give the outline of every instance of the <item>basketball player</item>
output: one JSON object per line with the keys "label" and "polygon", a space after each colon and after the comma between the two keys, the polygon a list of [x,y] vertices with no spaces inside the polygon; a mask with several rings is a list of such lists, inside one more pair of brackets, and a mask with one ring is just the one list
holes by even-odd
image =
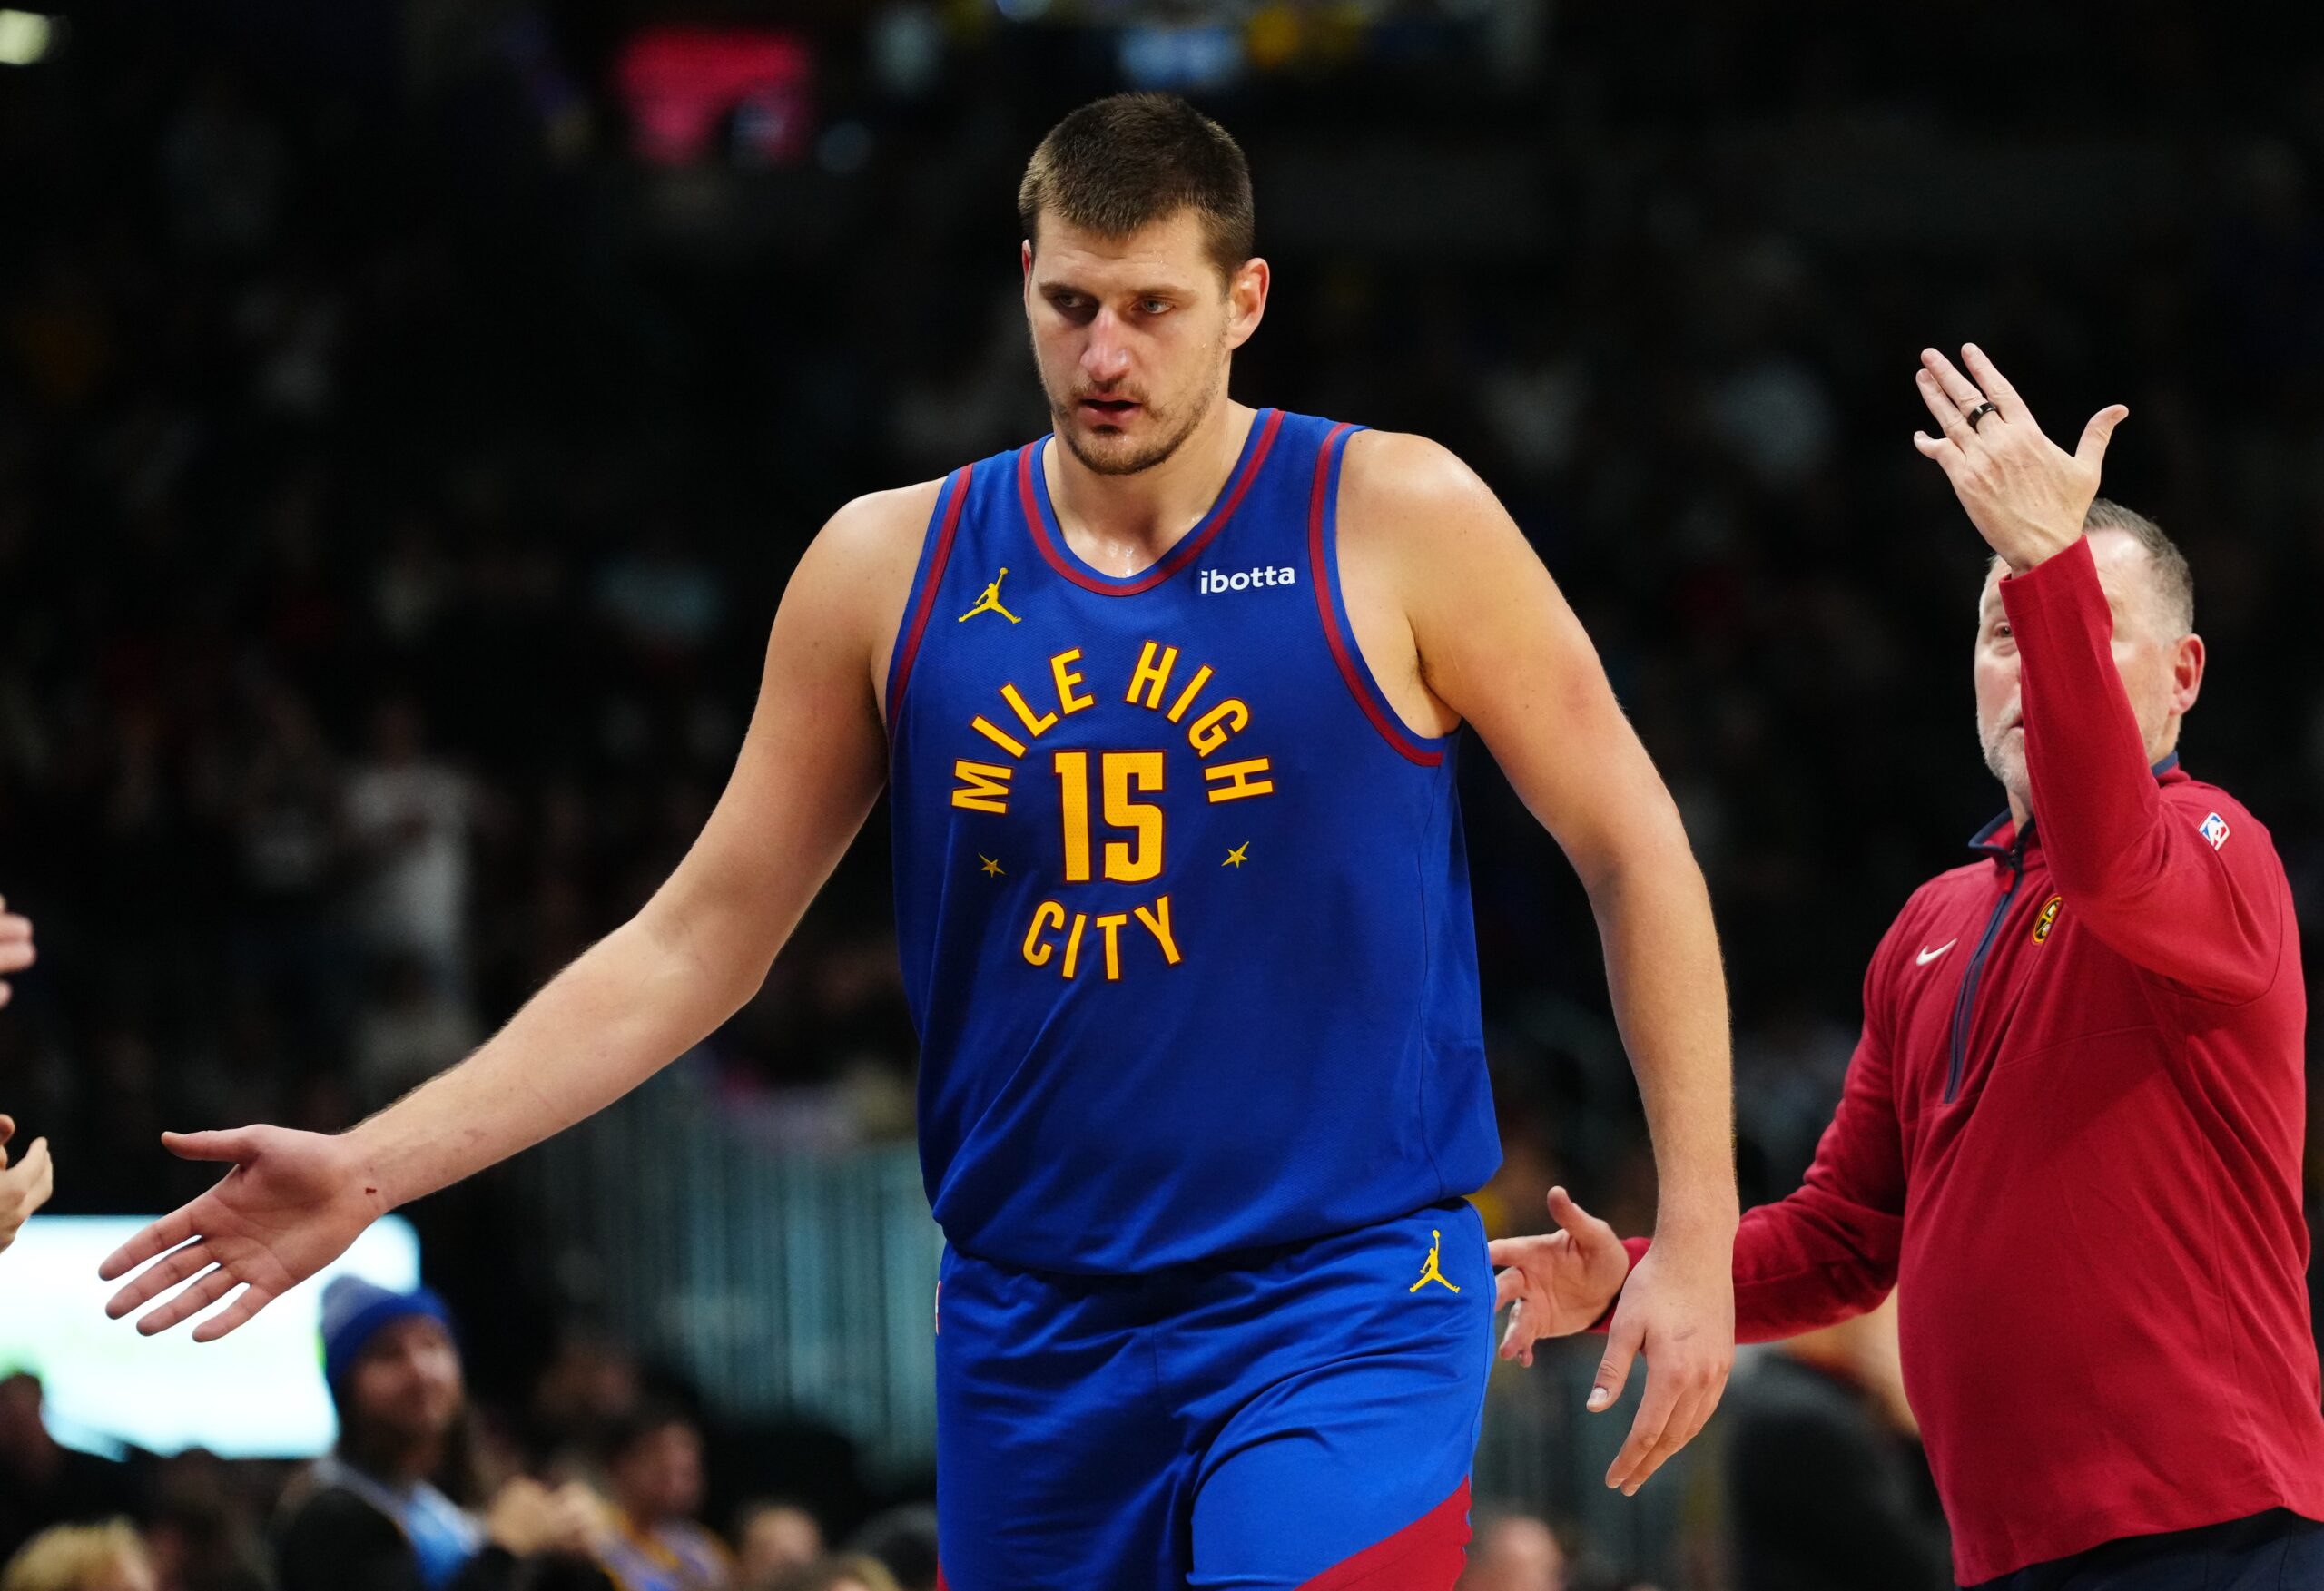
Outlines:
{"label": "basketball player", "polygon": [[167,1255],[118,1292],[116,1316],[191,1282],[140,1321],[158,1331],[245,1290],[194,1334],[216,1339],[337,1253],[381,1212],[474,1172],[594,1112],[712,1031],[748,997],[886,782],[891,792],[898,925],[909,997],[923,1045],[919,1117],[929,1193],[948,1238],[937,1316],[941,1553],[956,1591],[1334,1586],[1443,1591],[1458,1577],[1495,1293],[1480,1220],[1463,1200],[1496,1166],[1454,764],[1458,727],[1472,722],[1589,886],[1658,1147],[1660,1240],[1626,1288],[1613,1342],[1651,1361],[1647,1399],[1608,1480],[1632,1491],[1709,1417],[1731,1360],[1733,1185],[1724,990],[1706,894],[1672,804],[1548,575],[1486,487],[1439,446],[1228,400],[1231,353],[1256,330],[1268,298],[1243,156],[1226,133],[1174,98],[1130,95],[1076,112],[1040,145],[1021,185],[1023,297],[1056,435],[839,512],[803,558],[776,616],[759,704],[732,784],[691,854],[640,914],[578,959],[469,1061],[338,1138],[261,1127],[168,1138],[174,1152],[235,1166],[215,1188],[109,1259],[109,1278]]}

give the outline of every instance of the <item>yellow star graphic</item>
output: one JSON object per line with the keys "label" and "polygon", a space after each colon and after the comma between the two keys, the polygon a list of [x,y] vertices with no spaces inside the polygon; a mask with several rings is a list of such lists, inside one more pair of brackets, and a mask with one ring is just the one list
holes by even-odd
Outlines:
{"label": "yellow star graphic", "polygon": [[984,857],[979,852],[980,860],[983,864],[981,870],[988,876],[1000,876],[1004,872],[998,861],[993,859]]}
{"label": "yellow star graphic", "polygon": [[1246,854],[1249,843],[1247,840],[1229,852],[1222,866],[1240,866],[1248,860]]}

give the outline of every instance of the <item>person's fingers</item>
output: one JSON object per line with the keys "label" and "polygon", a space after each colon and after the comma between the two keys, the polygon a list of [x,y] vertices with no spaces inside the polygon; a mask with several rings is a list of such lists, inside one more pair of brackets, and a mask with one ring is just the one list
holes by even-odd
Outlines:
{"label": "person's fingers", "polygon": [[1643,1330],[1618,1311],[1609,1333],[1608,1344],[1586,1404],[1590,1412],[1598,1412],[1612,1406],[1621,1396],[1632,1363],[1642,1343]]}
{"label": "person's fingers", "polygon": [[46,1202],[54,1191],[53,1167],[45,1137],[34,1140],[23,1163],[23,1168],[32,1173],[31,1205],[35,1208]]}
{"label": "person's fingers", "polygon": [[271,1301],[274,1295],[252,1283],[228,1308],[213,1317],[200,1323],[192,1333],[192,1340],[199,1344],[214,1341],[241,1326]]}
{"label": "person's fingers", "polygon": [[164,1331],[215,1304],[241,1282],[222,1263],[206,1271],[177,1294],[143,1314],[135,1324],[140,1335],[150,1336]]}
{"label": "person's fingers", "polygon": [[[1529,1237],[1513,1237],[1488,1241],[1489,1263],[1498,1269],[1519,1265],[1526,1256],[1530,1246],[1538,1240]],[[0,1134],[0,1141],[5,1141],[5,1134]]]}
{"label": "person's fingers", "polygon": [[1962,351],[1964,363],[1986,398],[1995,403],[2003,419],[2009,422],[2031,421],[2030,411],[2014,386],[1978,346],[1973,343],[1964,343]]}
{"label": "person's fingers", "polygon": [[1626,1495],[1631,1496],[1699,1432],[1708,1418],[1708,1397],[1699,1390],[1681,1395],[1659,1438],[1641,1458],[1621,1487]]}
{"label": "person's fingers", "polygon": [[1512,1304],[1523,1295],[1525,1289],[1523,1272],[1513,1266],[1496,1272],[1496,1311]]}
{"label": "person's fingers", "polygon": [[12,997],[12,992],[8,984],[4,980],[0,980],[0,1007],[5,1007]]}
{"label": "person's fingers", "polygon": [[[197,1240],[168,1254],[138,1279],[137,1287],[143,1290],[143,1298],[154,1297],[205,1271],[216,1261],[207,1241]],[[133,1310],[143,1299],[132,1300],[126,1289],[107,1302],[106,1311],[109,1317],[117,1320]]]}
{"label": "person's fingers", "polygon": [[239,1162],[248,1159],[255,1153],[256,1144],[250,1128],[182,1134],[163,1132],[161,1142],[170,1153],[182,1159],[207,1162]]}
{"label": "person's fingers", "polygon": [[0,972],[11,974],[23,971],[34,965],[37,958],[36,948],[29,937],[0,935]]}
{"label": "person's fingers", "polygon": [[1947,439],[1959,447],[1967,447],[1975,434],[1963,411],[1945,393],[1935,377],[1925,368],[1916,373],[1915,385],[1928,409]]}
{"label": "person's fingers", "polygon": [[1988,396],[1944,355],[1934,348],[1923,349],[1922,358],[1924,369],[1927,371],[1947,401],[1954,406],[1956,413],[1965,413],[1988,399]]}
{"label": "person's fingers", "polygon": [[5,1147],[14,1135],[15,1125],[12,1117],[0,1114],[0,1168],[5,1168],[7,1163],[7,1157]]}
{"label": "person's fingers", "polygon": [[2126,406],[2115,403],[2098,412],[2086,425],[2075,452],[2077,461],[2095,467],[2101,465],[2108,444],[2116,427],[2130,413]]}
{"label": "person's fingers", "polygon": [[1931,437],[1925,432],[1915,431],[1912,439],[1916,451],[1940,465],[1950,480],[1955,465],[1965,457],[1958,446],[1942,437]]}
{"label": "person's fingers", "polygon": [[1573,1200],[1562,1186],[1551,1188],[1548,1196],[1550,1214],[1577,1247],[1596,1247],[1618,1241],[1613,1230],[1608,1223],[1593,1215]]}
{"label": "person's fingers", "polygon": [[1678,1407],[1682,1392],[1679,1377],[1650,1365],[1643,1395],[1630,1431],[1605,1476],[1609,1488],[1628,1488],[1640,1465],[1660,1439]]}
{"label": "person's fingers", "polygon": [[102,1262],[98,1276],[104,1281],[117,1280],[153,1258],[175,1248],[195,1234],[194,1210],[198,1200],[151,1223]]}
{"label": "person's fingers", "polygon": [[1523,1323],[1524,1305],[1521,1297],[1511,1303],[1509,1321],[1498,1350],[1498,1357],[1505,1360],[1516,1359],[1531,1343],[1531,1334]]}

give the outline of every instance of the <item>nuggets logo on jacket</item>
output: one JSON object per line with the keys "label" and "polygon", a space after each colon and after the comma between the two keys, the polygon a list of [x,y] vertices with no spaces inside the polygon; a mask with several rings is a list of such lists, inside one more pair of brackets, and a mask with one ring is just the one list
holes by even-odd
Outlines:
{"label": "nuggets logo on jacket", "polygon": [[2032,930],[2032,942],[2037,945],[2044,943],[2051,934],[2062,908],[2062,896],[2053,895],[2044,904]]}
{"label": "nuggets logo on jacket", "polygon": [[2230,826],[2221,814],[2215,811],[2210,814],[2200,826],[2201,833],[2215,850],[2222,847],[2230,834]]}
{"label": "nuggets logo on jacket", "polygon": [[[1049,658],[1052,706],[1031,703],[1013,681],[996,687],[1005,729],[989,714],[975,714],[967,728],[1009,757],[1007,763],[964,757],[954,761],[953,808],[1004,815],[1022,791],[1014,776],[1037,742],[1068,716],[1089,710],[1150,714],[1156,741],[1182,740],[1199,767],[1209,804],[1272,795],[1275,790],[1269,756],[1211,760],[1251,725],[1252,714],[1244,701],[1214,683],[1214,669],[1199,664],[1181,681],[1180,647],[1148,639],[1134,665],[1125,655],[1106,671],[1128,684],[1118,699],[1084,688],[1090,667],[1077,646]],[[1056,780],[1063,882],[1078,885],[1098,877],[1128,884],[1159,879],[1165,871],[1167,836],[1163,808],[1141,798],[1164,790],[1172,757],[1159,745],[1153,750],[1059,750],[1032,762]],[[1124,975],[1123,939],[1134,918],[1164,967],[1182,962],[1167,892],[1126,912],[1088,916],[1049,898],[1032,908],[1020,945],[1024,963],[1075,979],[1083,969],[1085,935],[1093,926],[1102,939],[1104,977],[1116,982]]]}

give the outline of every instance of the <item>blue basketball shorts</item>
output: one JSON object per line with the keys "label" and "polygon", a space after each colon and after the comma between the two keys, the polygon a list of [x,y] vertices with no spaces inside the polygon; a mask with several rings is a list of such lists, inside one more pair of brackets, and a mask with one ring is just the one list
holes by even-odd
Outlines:
{"label": "blue basketball shorts", "polygon": [[947,1251],[937,1300],[938,1498],[946,1591],[1452,1591],[1468,1542],[1468,1480],[1492,1354],[1493,1283],[1481,1218],[1464,1201],[1451,1201],[1390,1222],[1298,1244],[1244,1252],[1142,1275],[1095,1277],[1022,1271]]}

